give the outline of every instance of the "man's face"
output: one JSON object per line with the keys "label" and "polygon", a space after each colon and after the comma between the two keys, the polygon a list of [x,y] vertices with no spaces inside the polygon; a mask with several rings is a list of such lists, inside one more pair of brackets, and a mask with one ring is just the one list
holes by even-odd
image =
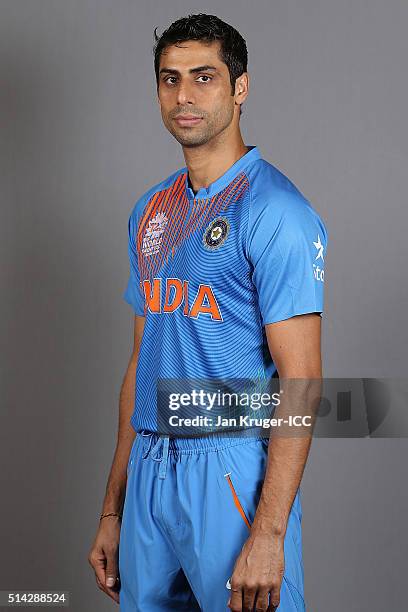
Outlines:
{"label": "man's face", "polygon": [[182,146],[199,146],[207,143],[230,125],[235,114],[239,116],[239,105],[235,105],[235,96],[232,95],[229,71],[227,65],[220,60],[219,53],[220,44],[217,40],[209,44],[192,40],[169,46],[161,53],[159,71],[158,98],[164,125]]}

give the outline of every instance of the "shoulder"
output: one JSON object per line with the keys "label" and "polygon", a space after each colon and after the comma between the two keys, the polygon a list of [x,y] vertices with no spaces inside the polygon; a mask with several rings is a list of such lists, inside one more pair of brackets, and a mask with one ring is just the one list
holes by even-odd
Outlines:
{"label": "shoulder", "polygon": [[319,228],[322,233],[327,237],[327,229],[323,220],[307,198],[291,180],[273,164],[263,159],[259,159],[248,168],[247,175],[250,187],[249,232],[261,227],[269,234],[282,229],[288,234],[296,235],[301,230],[311,225]]}
{"label": "shoulder", "polygon": [[143,193],[134,204],[130,214],[130,219],[134,222],[138,220],[142,216],[145,209],[148,204],[155,195],[167,190],[174,186],[177,181],[177,179],[182,180],[183,175],[186,173],[186,168],[184,167],[171,174],[165,179],[156,184]]}

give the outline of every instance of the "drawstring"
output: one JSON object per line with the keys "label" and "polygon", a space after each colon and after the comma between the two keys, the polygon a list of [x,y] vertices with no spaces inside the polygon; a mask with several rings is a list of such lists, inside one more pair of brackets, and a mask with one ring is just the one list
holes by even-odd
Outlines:
{"label": "drawstring", "polygon": [[[141,435],[150,438],[147,450],[143,453],[142,457],[143,459],[147,458],[150,453],[150,458],[161,463],[159,469],[159,478],[164,479],[166,476],[167,463],[169,447],[169,436],[161,436],[160,435],[152,449],[153,432],[142,432]],[[156,456],[160,448],[162,446],[162,454],[158,457]]]}

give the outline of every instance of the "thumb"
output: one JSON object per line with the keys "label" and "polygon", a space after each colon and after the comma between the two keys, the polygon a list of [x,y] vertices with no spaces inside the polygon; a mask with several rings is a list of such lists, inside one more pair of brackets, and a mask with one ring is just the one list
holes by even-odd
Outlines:
{"label": "thumb", "polygon": [[111,553],[107,557],[107,561],[105,573],[106,579],[105,583],[107,587],[112,588],[116,584],[118,573],[116,557]]}

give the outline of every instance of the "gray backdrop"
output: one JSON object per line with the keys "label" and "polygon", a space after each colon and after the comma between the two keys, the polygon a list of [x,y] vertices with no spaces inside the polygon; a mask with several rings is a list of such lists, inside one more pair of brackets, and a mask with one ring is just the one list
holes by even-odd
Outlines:
{"label": "gray backdrop", "polygon": [[[407,218],[405,189],[408,139],[406,74],[408,6],[405,0],[274,0],[207,2],[137,0],[0,0],[1,215],[1,447],[2,472],[0,589],[70,589],[73,610],[80,612],[115,610],[117,606],[97,589],[86,557],[95,532],[116,437],[118,394],[132,346],[133,312],[121,298],[127,281],[127,219],[135,201],[146,189],[184,164],[180,147],[164,129],[156,102],[151,46],[154,25],[161,31],[176,18],[195,11],[214,12],[237,27],[248,41],[251,92],[241,120],[246,143],[258,145],[264,157],[276,165],[298,185],[325,220],[330,233],[326,266],[326,312],[324,320],[324,372],[326,376],[405,377],[407,368]],[[303,482],[304,540],[306,595],[311,612],[406,610],[408,600],[406,593],[407,439],[315,439]]]}

